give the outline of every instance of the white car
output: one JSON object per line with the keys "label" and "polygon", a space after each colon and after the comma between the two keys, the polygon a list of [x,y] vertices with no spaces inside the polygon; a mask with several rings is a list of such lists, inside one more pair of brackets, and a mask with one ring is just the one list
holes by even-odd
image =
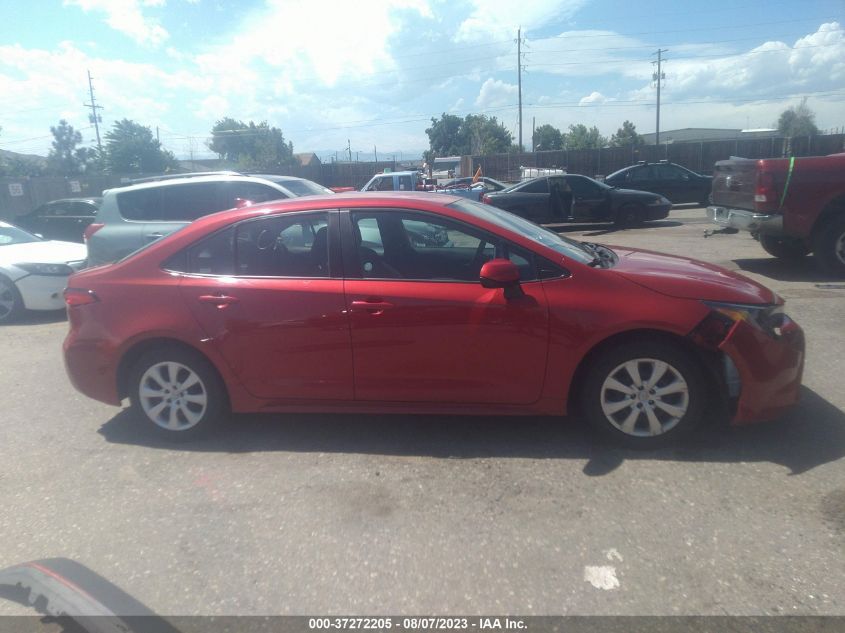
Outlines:
{"label": "white car", "polygon": [[85,266],[86,248],[83,244],[46,240],[8,223],[0,221],[0,324],[12,321],[25,310],[59,310],[65,307],[63,294],[69,275]]}

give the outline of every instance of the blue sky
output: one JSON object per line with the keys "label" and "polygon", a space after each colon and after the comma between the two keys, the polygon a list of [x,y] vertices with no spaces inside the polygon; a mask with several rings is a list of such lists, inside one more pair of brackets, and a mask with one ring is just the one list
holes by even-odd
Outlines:
{"label": "blue sky", "polygon": [[769,127],[784,108],[806,96],[821,128],[845,127],[845,3],[841,0],[741,0],[694,3],[651,0],[624,2],[605,0],[432,0],[322,0],[34,0],[28,3],[4,0],[0,1],[0,148],[46,155],[50,142],[49,127],[63,117],[82,131],[87,144],[95,138],[82,103],[88,100],[86,70],[91,69],[105,128],[124,116],[159,130],[162,143],[179,156],[212,157],[205,144],[213,121],[224,116],[267,121],[281,128],[297,151],[341,151],[349,143],[364,159],[377,147],[380,154],[412,155],[427,147],[426,128],[431,116],[482,112],[496,117],[517,134],[516,28],[522,26],[525,41],[523,63],[524,144],[530,145],[532,119],[564,128],[573,123],[596,125],[608,136],[629,118],[642,133],[654,131],[653,51],[668,48],[660,128],[703,127]]}

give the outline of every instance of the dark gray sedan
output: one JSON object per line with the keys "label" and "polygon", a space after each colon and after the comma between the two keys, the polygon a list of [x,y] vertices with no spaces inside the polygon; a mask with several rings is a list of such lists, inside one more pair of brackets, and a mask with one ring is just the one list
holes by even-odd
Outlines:
{"label": "dark gray sedan", "polygon": [[667,218],[672,205],[670,201],[658,194],[612,187],[585,176],[577,175],[555,175],[540,177],[523,182],[498,192],[487,193],[482,196],[482,202],[504,209],[538,223],[612,221],[621,225],[632,225],[643,221]]}

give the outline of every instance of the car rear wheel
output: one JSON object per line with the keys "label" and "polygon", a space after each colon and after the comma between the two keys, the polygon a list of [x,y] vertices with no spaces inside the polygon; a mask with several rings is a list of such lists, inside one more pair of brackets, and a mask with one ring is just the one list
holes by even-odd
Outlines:
{"label": "car rear wheel", "polygon": [[845,277],[845,214],[830,219],[818,229],[814,243],[814,255],[823,269],[827,272],[838,277]]}
{"label": "car rear wheel", "polygon": [[640,205],[634,204],[623,204],[617,211],[614,218],[614,224],[620,227],[631,227],[644,223],[646,216],[645,211]]}
{"label": "car rear wheel", "polygon": [[766,252],[775,257],[788,260],[798,260],[803,258],[810,252],[802,240],[798,239],[764,235],[760,235],[759,239],[761,245]]}
{"label": "car rear wheel", "polygon": [[167,349],[161,348],[145,353],[134,366],[130,379],[131,391],[130,398],[135,417],[160,436],[177,441],[194,439],[207,433],[222,420],[228,409],[225,389],[216,371],[200,354],[182,349]]}
{"label": "car rear wheel", "polygon": [[4,276],[0,275],[0,324],[10,323],[20,317],[24,310],[23,301],[19,291],[15,284],[11,280]]}
{"label": "car rear wheel", "polygon": [[644,341],[624,344],[609,350],[600,356],[588,370],[582,393],[581,408],[590,424],[597,430],[614,441],[629,447],[647,449],[663,446],[688,433],[700,423],[703,414],[707,385],[703,374],[696,360],[685,350],[660,341],[648,342]]}

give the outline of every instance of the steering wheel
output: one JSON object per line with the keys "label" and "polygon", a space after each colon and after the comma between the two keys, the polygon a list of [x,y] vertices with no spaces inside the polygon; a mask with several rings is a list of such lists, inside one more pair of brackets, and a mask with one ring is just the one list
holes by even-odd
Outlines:
{"label": "steering wheel", "polygon": [[266,250],[274,246],[276,241],[273,237],[269,229],[262,229],[258,234],[256,238],[256,246],[257,250],[262,251]]}

